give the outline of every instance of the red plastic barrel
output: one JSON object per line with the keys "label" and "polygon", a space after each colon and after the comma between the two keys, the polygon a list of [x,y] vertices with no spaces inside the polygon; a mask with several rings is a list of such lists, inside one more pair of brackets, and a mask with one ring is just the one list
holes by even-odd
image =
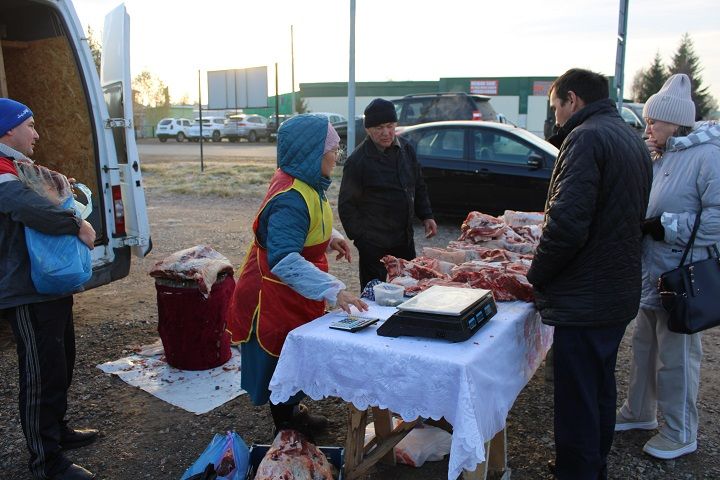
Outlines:
{"label": "red plastic barrel", "polygon": [[230,343],[230,336],[226,328],[226,310],[234,290],[235,282],[233,276],[225,276],[214,284],[207,299],[202,295],[196,285],[191,282],[183,282],[156,278],[157,303],[159,319],[158,331],[163,344],[167,363],[176,368],[186,370],[204,370],[220,366],[231,358]]}

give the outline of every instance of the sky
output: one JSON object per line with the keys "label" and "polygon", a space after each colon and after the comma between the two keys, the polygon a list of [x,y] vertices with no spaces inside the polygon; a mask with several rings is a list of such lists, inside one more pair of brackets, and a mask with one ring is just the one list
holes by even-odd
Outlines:
{"label": "sky", "polygon": [[[376,81],[437,80],[442,77],[557,76],[572,67],[588,68],[610,76],[614,75],[617,43],[619,0],[517,0],[513,1],[447,0],[433,3],[415,0],[356,0],[355,81]],[[168,85],[172,101],[197,100],[199,69],[204,102],[206,98],[207,71],[267,66],[269,94],[275,94],[274,65],[278,62],[280,94],[292,91],[291,24],[293,29],[295,89],[302,83],[347,81],[349,72],[350,0],[125,0],[131,20],[131,76],[147,69]],[[668,66],[684,33],[689,33],[702,66],[701,79],[720,103],[720,10],[716,0],[630,0],[625,65],[625,94],[628,98],[633,77],[640,68],[648,68],[657,52]],[[102,33],[104,15],[119,4],[121,0],[72,0],[83,27]]]}

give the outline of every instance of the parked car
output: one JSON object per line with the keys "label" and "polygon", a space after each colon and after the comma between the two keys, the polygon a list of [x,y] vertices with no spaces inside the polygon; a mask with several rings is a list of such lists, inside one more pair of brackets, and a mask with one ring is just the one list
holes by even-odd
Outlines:
{"label": "parked car", "polygon": [[621,113],[622,118],[628,125],[637,130],[640,135],[643,135],[646,127],[646,123],[643,118],[642,115],[644,104],[638,103],[623,103],[623,107]]}
{"label": "parked car", "polygon": [[[333,126],[340,137],[341,148],[343,151],[342,155],[338,160],[338,164],[343,164],[348,155],[353,152],[347,151],[347,136],[348,122],[344,121],[333,125]],[[356,147],[366,138],[367,134],[364,125],[364,116],[356,117],[355,124],[355,142],[354,146]]]}
{"label": "parked car", "polygon": [[472,209],[495,215],[502,214],[504,210],[543,211],[549,182],[558,152],[557,148],[526,130],[509,125],[492,122],[462,121],[449,121],[429,123],[408,127],[400,134],[415,148],[427,184],[433,210],[440,214],[463,217]]}
{"label": "parked car", "polygon": [[[268,135],[268,142],[275,142],[277,138],[277,134],[278,126],[277,118],[275,113],[268,118],[267,126],[269,134]],[[283,125],[281,124],[293,115],[285,114],[279,114],[279,125]]]}
{"label": "parked car", "polygon": [[225,135],[228,140],[232,142],[236,142],[241,139],[245,139],[249,142],[255,143],[262,138],[267,139],[269,135],[267,124],[267,118],[260,115],[252,114],[235,114],[229,116],[226,122],[225,129]]}
{"label": "parked car", "polygon": [[341,122],[347,122],[347,118],[341,114],[329,112],[308,112],[317,115],[321,115],[327,117],[330,123],[334,125]]}
{"label": "parked car", "polygon": [[391,100],[395,106],[398,118],[398,126],[402,127],[431,122],[454,120],[474,120],[495,121],[499,118],[497,113],[490,103],[490,97],[481,95],[472,95],[461,92],[454,92],[450,93],[436,93],[407,95],[399,99]]}
{"label": "parked car", "polygon": [[[209,117],[202,116],[202,136],[204,140],[211,140],[214,142],[220,142],[225,136],[225,127],[226,121],[224,117],[207,116]],[[195,142],[199,141],[201,133],[200,130],[200,118],[196,118],[195,121],[188,131],[188,139]]]}
{"label": "parked car", "polygon": [[160,142],[166,142],[168,138],[174,138],[178,142],[184,141],[188,136],[188,131],[193,123],[190,119],[182,118],[164,118],[159,121],[156,128],[156,135]]}

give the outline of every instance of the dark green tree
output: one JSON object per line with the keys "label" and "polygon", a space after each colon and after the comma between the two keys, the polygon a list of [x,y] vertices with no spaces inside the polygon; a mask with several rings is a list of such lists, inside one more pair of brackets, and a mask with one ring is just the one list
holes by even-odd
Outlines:
{"label": "dark green tree", "polygon": [[692,87],[691,95],[696,107],[696,119],[704,118],[717,107],[717,103],[710,93],[708,85],[703,87],[703,82],[701,76],[702,67],[699,59],[695,53],[693,43],[688,33],[685,33],[682,38],[678,49],[672,58],[672,62],[669,68],[670,74],[680,73],[684,73],[691,79]]}
{"label": "dark green tree", "polygon": [[659,52],[657,52],[653,61],[648,69],[642,69],[638,71],[633,79],[632,88],[632,94],[633,98],[636,102],[643,103],[652,95],[657,92],[668,78],[668,74],[666,69],[663,65]]}

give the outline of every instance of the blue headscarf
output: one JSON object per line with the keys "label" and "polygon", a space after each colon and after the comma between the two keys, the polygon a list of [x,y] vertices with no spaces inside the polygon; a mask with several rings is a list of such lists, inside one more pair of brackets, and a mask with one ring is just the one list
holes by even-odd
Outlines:
{"label": "blue headscarf", "polygon": [[278,167],[288,174],[319,190],[323,189],[321,170],[322,161],[329,124],[327,117],[313,114],[302,114],[291,118],[283,123],[278,131]]}

